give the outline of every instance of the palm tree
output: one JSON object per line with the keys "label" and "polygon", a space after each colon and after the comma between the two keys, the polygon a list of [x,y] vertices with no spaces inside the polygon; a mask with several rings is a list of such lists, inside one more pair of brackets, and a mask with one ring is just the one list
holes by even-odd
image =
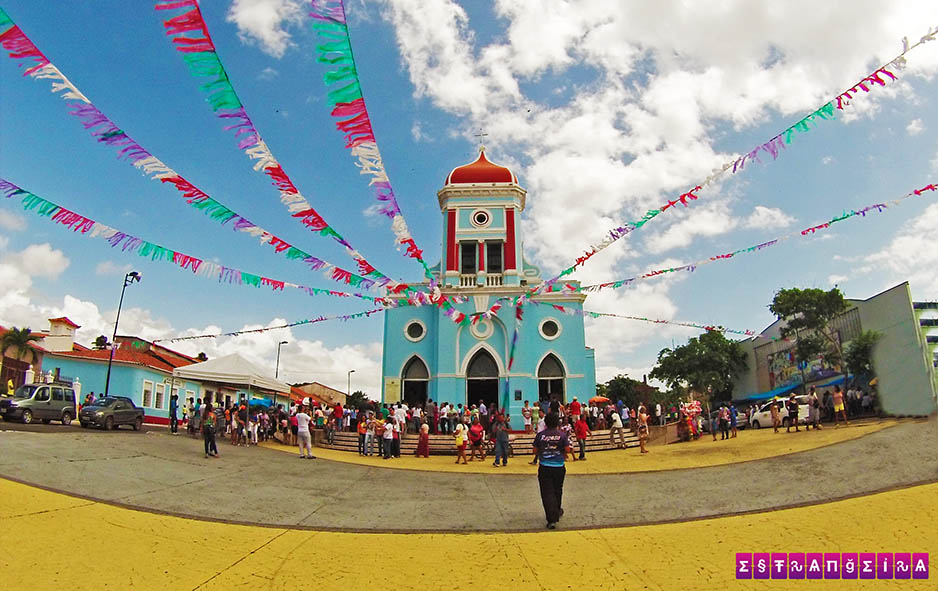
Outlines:
{"label": "palm tree", "polygon": [[23,361],[23,357],[28,353],[30,354],[30,362],[34,361],[36,357],[36,353],[31,343],[41,340],[39,336],[31,334],[30,328],[18,329],[14,326],[0,335],[0,358],[3,357],[8,349],[13,349],[16,354],[16,360]]}
{"label": "palm tree", "polygon": [[105,350],[109,348],[111,344],[109,343],[108,338],[104,335],[100,335],[95,339],[94,344],[94,348],[97,350]]}
{"label": "palm tree", "polygon": [[203,352],[200,352],[197,357],[197,359],[201,362],[207,361],[208,359],[207,355]]}

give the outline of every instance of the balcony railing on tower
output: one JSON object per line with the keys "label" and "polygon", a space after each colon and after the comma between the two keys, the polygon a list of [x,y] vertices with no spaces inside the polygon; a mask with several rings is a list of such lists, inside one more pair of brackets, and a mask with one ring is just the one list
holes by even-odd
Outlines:
{"label": "balcony railing on tower", "polygon": [[[479,282],[476,274],[460,274],[459,279],[459,287],[463,288],[478,287]],[[503,274],[486,274],[484,280],[484,287],[498,287],[503,286]]]}

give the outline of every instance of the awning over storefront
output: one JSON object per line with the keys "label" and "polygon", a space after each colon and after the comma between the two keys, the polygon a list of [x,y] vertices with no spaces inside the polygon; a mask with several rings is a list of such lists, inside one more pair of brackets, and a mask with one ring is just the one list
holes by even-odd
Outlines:
{"label": "awning over storefront", "polygon": [[771,399],[776,397],[785,395],[801,386],[798,382],[797,383],[789,384],[764,392],[751,394],[743,398],[735,400],[737,402],[751,402]]}

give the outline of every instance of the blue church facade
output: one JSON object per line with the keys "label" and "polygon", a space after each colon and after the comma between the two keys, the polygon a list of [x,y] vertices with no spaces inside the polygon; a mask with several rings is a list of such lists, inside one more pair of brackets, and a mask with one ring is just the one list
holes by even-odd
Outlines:
{"label": "blue church facade", "polygon": [[[551,293],[536,296],[524,306],[512,368],[508,369],[512,336],[515,329],[515,308],[506,300],[496,314],[468,325],[456,324],[436,306],[406,306],[388,309],[384,315],[383,381],[382,400],[388,402],[403,401],[420,404],[428,400],[458,404],[494,403],[508,410],[518,428],[523,401],[552,400],[568,402],[575,396],[583,402],[595,394],[595,361],[592,349],[585,346],[583,316],[560,313],[551,304],[580,312],[586,295],[575,293]],[[538,269],[524,260],[520,217],[525,207],[526,193],[510,170],[487,161],[484,148],[475,162],[452,170],[438,196],[443,222],[442,261],[433,270],[444,296],[462,296],[467,301],[453,305],[465,315],[486,311],[499,298],[520,296],[542,281]]]}

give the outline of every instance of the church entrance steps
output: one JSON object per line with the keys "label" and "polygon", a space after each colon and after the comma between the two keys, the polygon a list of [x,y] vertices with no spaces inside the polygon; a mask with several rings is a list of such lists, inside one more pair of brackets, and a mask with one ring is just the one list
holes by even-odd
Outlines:
{"label": "church entrance steps", "polygon": [[[358,452],[358,434],[354,432],[339,432],[335,433],[333,444],[327,444],[320,432],[315,435],[316,444],[321,447],[354,453]],[[429,435],[429,441],[430,455],[455,455],[456,451],[453,437],[448,435]],[[592,436],[587,439],[586,452],[592,452],[616,449],[616,445],[611,441],[608,430],[592,431]],[[521,432],[512,434],[514,440],[510,443],[514,455],[532,455],[534,435]],[[418,435],[405,435],[401,441],[401,455],[411,455],[415,453],[418,442]],[[638,447],[639,443],[637,435],[630,431],[625,431],[624,439],[627,448]],[[575,440],[570,443],[575,453],[578,452],[578,445]],[[375,450],[379,449],[376,442]]]}

